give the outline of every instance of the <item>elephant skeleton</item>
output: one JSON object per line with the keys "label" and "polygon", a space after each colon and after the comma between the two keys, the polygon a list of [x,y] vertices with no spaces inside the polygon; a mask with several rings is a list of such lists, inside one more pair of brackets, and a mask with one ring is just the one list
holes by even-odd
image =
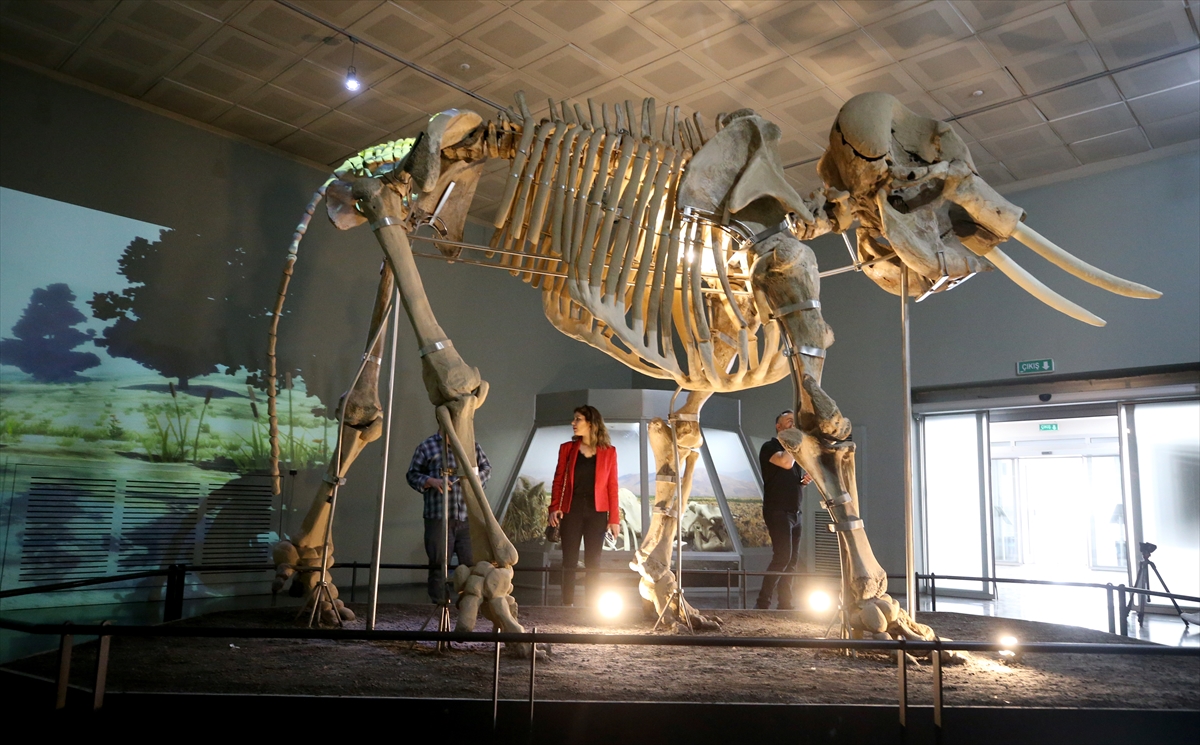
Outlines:
{"label": "elephant skeleton", "polygon": [[[834,335],[821,316],[817,261],[803,240],[857,226],[857,267],[887,291],[921,297],[948,289],[993,265],[1050,306],[1093,324],[1104,322],[1043,286],[995,246],[1013,236],[1074,275],[1122,295],[1156,298],[1157,292],[1086,265],[1022,224],[1024,213],[980,180],[965,145],[946,124],[917,116],[887,94],[863,94],[848,101],[839,114],[818,169],[826,187],[803,200],[785,180],[777,148],[779,128],[748,109],[719,116],[715,133],[698,117],[681,120],[675,107],[658,119],[651,99],[640,108],[552,105],[550,117],[536,121],[518,93],[517,108],[488,123],[472,112],[454,110],[434,116],[420,138],[373,147],[346,162],[313,198],[293,240],[273,322],[277,322],[300,239],[323,194],[331,220],[343,230],[369,221],[387,256],[361,377],[342,400],[340,445],[296,542],[282,542],[276,552],[280,586],[298,569],[320,565],[330,495],[365,443],[379,436],[378,363],[393,277],[417,335],[427,391],[461,462],[474,464],[473,412],[485,399],[488,385],[459,356],[433,316],[415,268],[408,237],[422,224],[433,224],[443,256],[458,260],[465,216],[486,159],[510,160],[487,260],[542,290],[545,315],[555,327],[645,374],[672,381],[688,395],[667,421],[656,419],[648,427],[657,476],[652,520],[631,565],[641,574],[641,593],[669,623],[716,626],[682,601],[670,565],[681,509],[685,512],[702,439],[699,412],[711,394],[767,385],[791,374],[797,427],[779,434],[782,443],[813,478],[839,540],[845,617],[852,636],[932,638],[933,631],[909,617],[886,593],[886,575],[872,553],[859,507],[851,424],[820,385],[824,359]],[[497,524],[477,478],[466,479],[473,544],[486,562],[459,570],[460,628],[472,628],[478,609],[507,629],[520,629],[509,591],[516,552]],[[271,421],[274,428],[275,326],[271,329],[267,380],[271,388]],[[309,570],[297,580],[310,594],[318,578]],[[324,618],[336,619],[339,601],[322,608]]]}

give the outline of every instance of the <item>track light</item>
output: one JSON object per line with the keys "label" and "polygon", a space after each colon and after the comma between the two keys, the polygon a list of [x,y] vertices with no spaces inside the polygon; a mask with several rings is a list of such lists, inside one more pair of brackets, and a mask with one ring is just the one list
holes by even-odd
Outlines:
{"label": "track light", "polygon": [[352,38],[352,52],[351,61],[346,74],[345,82],[345,86],[349,91],[356,92],[360,89],[361,84],[358,79],[354,62],[356,46],[356,42]]}

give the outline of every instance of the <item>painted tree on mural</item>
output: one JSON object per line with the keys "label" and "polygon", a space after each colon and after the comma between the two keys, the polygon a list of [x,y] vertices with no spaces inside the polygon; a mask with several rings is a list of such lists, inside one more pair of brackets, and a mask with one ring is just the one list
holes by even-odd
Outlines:
{"label": "painted tree on mural", "polygon": [[30,375],[38,382],[59,383],[83,380],[77,373],[100,365],[100,358],[93,353],[73,351],[76,347],[93,340],[95,331],[85,331],[73,328],[88,318],[74,306],[76,296],[66,283],[55,283],[43,288],[34,289],[24,313],[11,329],[13,337],[0,340],[0,363],[13,366]]}
{"label": "painted tree on mural", "polygon": [[157,242],[135,237],[119,260],[119,271],[132,285],[118,292],[97,292],[89,302],[97,319],[116,322],[104,330],[95,343],[107,349],[111,356],[129,358],[168,377],[178,379],[179,388],[187,390],[189,378],[218,371],[218,364],[235,371],[240,367],[257,368],[253,343],[262,330],[255,321],[244,250],[227,242],[184,231],[163,230]]}

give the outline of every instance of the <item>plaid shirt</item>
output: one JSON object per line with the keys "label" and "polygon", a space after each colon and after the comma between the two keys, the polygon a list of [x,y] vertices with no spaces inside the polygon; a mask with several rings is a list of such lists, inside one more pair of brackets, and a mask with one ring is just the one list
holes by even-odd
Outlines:
{"label": "plaid shirt", "polygon": [[[426,478],[442,478],[442,437],[440,433],[436,433],[421,443],[415,450],[405,479],[413,489],[423,494],[424,498],[423,518],[441,520],[443,499],[440,491],[425,488]],[[449,501],[450,517],[456,520],[467,521],[467,511],[463,495],[462,474],[458,472],[456,458],[452,448],[447,453],[449,462],[448,467],[456,471],[451,477],[454,481],[449,488]],[[486,485],[490,475],[491,468],[490,463],[477,441],[475,449],[481,483]]]}

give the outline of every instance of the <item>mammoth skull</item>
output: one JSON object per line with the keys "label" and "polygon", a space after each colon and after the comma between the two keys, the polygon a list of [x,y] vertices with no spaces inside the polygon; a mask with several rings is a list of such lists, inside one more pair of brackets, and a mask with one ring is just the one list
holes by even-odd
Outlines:
{"label": "mammoth skull", "polygon": [[978,174],[966,145],[948,124],[916,115],[888,93],[866,93],[851,98],[841,109],[830,132],[830,145],[817,166],[825,185],[850,194],[850,208],[857,221],[858,258],[868,276],[887,291],[900,294],[902,268],[909,270],[909,294],[919,298],[950,288],[979,272],[996,268],[1042,302],[1078,320],[1101,327],[1105,321],[1045,286],[1001,251],[997,245],[1013,237],[1070,274],[1109,291],[1130,297],[1157,298],[1161,292],[1109,274],[1071,255],[1024,224],[1025,212],[997,193]]}

